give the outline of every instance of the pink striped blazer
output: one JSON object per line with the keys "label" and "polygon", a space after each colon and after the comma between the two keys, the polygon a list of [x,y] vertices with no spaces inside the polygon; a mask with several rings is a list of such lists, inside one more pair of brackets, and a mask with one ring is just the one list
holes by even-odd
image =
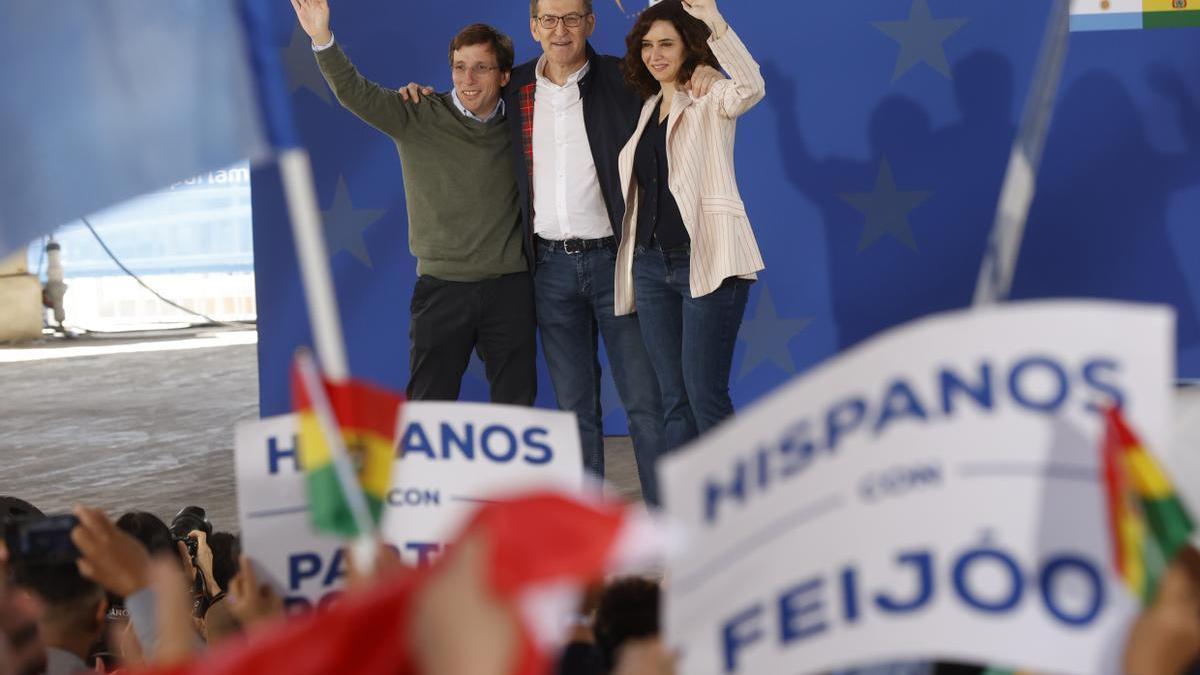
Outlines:
{"label": "pink striped blazer", "polygon": [[[667,123],[667,150],[670,173],[669,187],[691,240],[690,287],[692,297],[700,297],[716,290],[727,277],[735,276],[752,279],[765,267],[736,184],[733,152],[736,118],[754,106],[765,95],[765,85],[758,66],[731,27],[721,38],[707,42],[730,79],[716,82],[706,95],[695,100],[686,92],[676,91]],[[632,266],[637,237],[638,187],[632,170],[636,148],[662,93],[645,102],[636,131],[622,150],[618,163],[621,183],[625,188],[625,212],[615,271],[614,309],[617,316],[636,311]]]}

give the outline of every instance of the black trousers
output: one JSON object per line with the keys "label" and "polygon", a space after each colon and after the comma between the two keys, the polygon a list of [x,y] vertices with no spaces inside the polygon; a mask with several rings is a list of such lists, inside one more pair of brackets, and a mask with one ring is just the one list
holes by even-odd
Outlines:
{"label": "black trousers", "polygon": [[406,392],[409,400],[457,400],[462,377],[468,365],[472,351],[476,350],[484,364],[492,402],[532,406],[536,395],[536,327],[532,278],[528,272],[520,272],[478,282],[451,282],[427,276],[419,277],[412,294],[410,329],[410,377]]}

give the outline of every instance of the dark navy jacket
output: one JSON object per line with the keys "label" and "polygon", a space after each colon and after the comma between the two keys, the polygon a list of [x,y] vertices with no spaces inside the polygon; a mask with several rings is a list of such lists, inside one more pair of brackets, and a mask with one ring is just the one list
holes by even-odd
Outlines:
{"label": "dark navy jacket", "polygon": [[[598,55],[588,43],[586,47],[591,69],[579,82],[585,126],[602,193],[614,234],[619,241],[625,208],[618,170],[618,155],[634,131],[643,101],[625,85],[620,69],[621,59],[612,56]],[[525,253],[532,270],[536,259],[533,249],[533,208],[531,178],[533,169],[532,140],[534,100],[537,58],[515,68],[503,93],[512,137],[514,167],[516,171],[524,232]]]}

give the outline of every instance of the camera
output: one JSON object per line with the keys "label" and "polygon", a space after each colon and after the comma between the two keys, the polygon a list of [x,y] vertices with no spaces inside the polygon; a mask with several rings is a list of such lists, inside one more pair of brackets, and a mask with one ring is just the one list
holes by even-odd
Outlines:
{"label": "camera", "polygon": [[4,538],[11,559],[15,562],[31,567],[51,566],[71,563],[79,557],[79,552],[70,538],[70,532],[80,523],[74,515],[64,514],[47,516],[35,515],[17,516],[5,525]]}
{"label": "camera", "polygon": [[170,525],[170,531],[175,540],[184,542],[186,546],[193,563],[196,564],[197,544],[196,540],[188,537],[188,533],[192,531],[201,531],[208,535],[212,534],[212,525],[207,519],[205,509],[197,506],[186,506],[177,513]]}

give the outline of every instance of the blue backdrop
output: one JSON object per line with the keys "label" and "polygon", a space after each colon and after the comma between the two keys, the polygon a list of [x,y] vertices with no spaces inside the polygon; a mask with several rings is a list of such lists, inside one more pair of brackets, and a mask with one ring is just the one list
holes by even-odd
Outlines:
{"label": "blue backdrop", "polygon": [[[738,180],[768,267],[753,288],[731,376],[736,404],[745,405],[797,373],[885,328],[924,314],[969,305],[1010,147],[1037,56],[1049,3],[982,0],[860,0],[856,2],[723,3],[723,12],[764,68],[767,98],[739,122]],[[1179,313],[1179,374],[1200,378],[1200,72],[1200,43],[1194,30],[1075,33],[1014,288],[1015,297],[1091,296],[1170,303]],[[353,373],[402,390],[408,368],[408,305],[416,269],[409,252],[400,165],[392,142],[338,106],[317,71],[306,36],[296,28],[284,50],[300,132],[312,155]],[[410,80],[449,88],[446,45],[456,30],[473,21],[489,21],[514,37],[519,63],[540,53],[528,30],[528,4],[523,0],[408,3],[363,0],[334,6],[333,31],[364,75],[397,88]],[[268,167],[253,174],[253,203],[259,314],[260,408],[264,417],[290,409],[286,371],[294,349],[311,341],[278,174]],[[591,42],[601,52],[618,53],[641,0],[595,0],[598,29]],[[605,381],[607,431],[622,434],[626,425],[610,380]],[[465,398],[486,400],[482,366],[475,361],[464,382]],[[554,405],[543,364],[538,402]]]}

